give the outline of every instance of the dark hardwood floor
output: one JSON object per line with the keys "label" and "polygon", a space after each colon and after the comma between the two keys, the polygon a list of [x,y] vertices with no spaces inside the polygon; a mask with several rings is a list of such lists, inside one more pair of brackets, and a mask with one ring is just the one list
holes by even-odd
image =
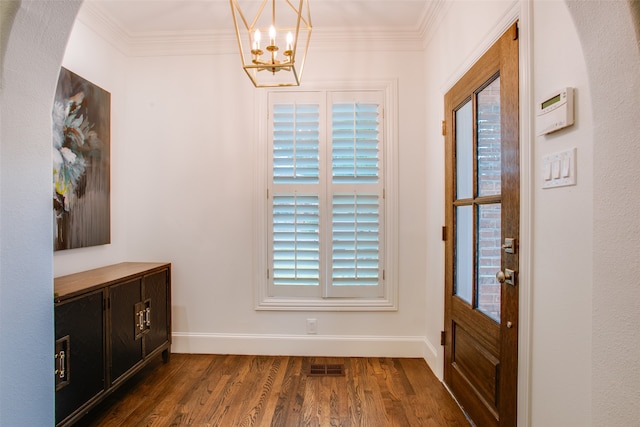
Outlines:
{"label": "dark hardwood floor", "polygon": [[[224,427],[247,426],[360,426],[373,427],[396,426],[470,426],[468,421],[444,387],[436,378],[422,359],[397,358],[336,358],[272,356],[206,355],[173,354],[168,364],[163,364],[160,358],[145,368],[81,420],[77,426],[220,426]],[[344,376],[308,376],[310,364],[344,364]]]}

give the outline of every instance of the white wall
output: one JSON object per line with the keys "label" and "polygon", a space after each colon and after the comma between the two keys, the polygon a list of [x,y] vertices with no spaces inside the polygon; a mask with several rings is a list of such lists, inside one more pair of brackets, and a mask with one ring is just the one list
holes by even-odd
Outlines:
{"label": "white wall", "polygon": [[[531,289],[532,326],[531,383],[531,403],[532,425],[549,426],[572,425],[589,425],[591,421],[590,401],[591,397],[591,311],[593,271],[591,261],[593,250],[593,126],[590,89],[583,55],[573,22],[564,2],[556,1],[535,2],[533,10],[533,102],[541,101],[553,91],[566,86],[575,87],[575,125],[554,134],[534,138],[533,181],[533,231],[535,238],[532,247],[533,265]],[[570,149],[577,148],[577,186],[542,189],[542,158],[546,155]]]}
{"label": "white wall", "polygon": [[[310,50],[303,81],[398,80],[399,95],[399,225],[399,311],[378,313],[356,312],[266,312],[253,310],[253,210],[263,194],[255,194],[254,153],[258,109],[256,91],[242,70],[237,54],[167,56],[123,58],[79,22],[73,30],[64,65],[112,92],[114,136],[112,140],[112,222],[114,231],[111,245],[55,254],[56,275],[122,260],[155,260],[173,262],[173,308],[174,352],[384,355],[422,356],[425,351],[424,277],[426,200],[415,195],[424,194],[425,172],[421,159],[425,156],[422,97],[416,96],[424,85],[423,64],[420,52],[368,53]],[[317,318],[319,336],[309,337],[305,332],[307,318]]]}
{"label": "white wall", "polygon": [[51,148],[51,114],[54,90],[66,39],[79,5],[75,2],[36,2],[8,3],[3,1],[0,5],[0,21],[5,27],[0,32],[6,38],[1,42],[0,129],[0,392],[0,426],[46,426],[54,424],[53,393],[54,389],[53,364],[54,335],[53,326],[53,246]]}
{"label": "white wall", "polygon": [[62,65],[66,68],[105,90],[111,94],[111,139],[110,144],[111,184],[111,244],[78,249],[64,250],[54,252],[54,277],[111,264],[127,261],[127,236],[126,232],[127,206],[124,189],[129,185],[129,176],[124,176],[118,171],[122,170],[127,157],[127,145],[123,142],[128,132],[124,123],[127,116],[124,112],[126,95],[127,67],[126,58],[116,49],[89,29],[80,20],[76,20],[65,53]]}
{"label": "white wall", "polygon": [[[593,132],[594,155],[593,194],[593,238],[594,250],[590,261],[593,265],[593,277],[591,361],[591,412],[593,425],[637,426],[640,419],[640,351],[640,287],[638,278],[640,274],[640,223],[637,212],[640,205],[640,123],[638,113],[640,107],[640,44],[635,36],[629,7],[632,2],[569,2],[568,6],[576,25],[587,64],[593,102],[594,127]],[[639,4],[635,2],[634,6],[637,14]],[[640,27],[636,27],[636,37]]]}

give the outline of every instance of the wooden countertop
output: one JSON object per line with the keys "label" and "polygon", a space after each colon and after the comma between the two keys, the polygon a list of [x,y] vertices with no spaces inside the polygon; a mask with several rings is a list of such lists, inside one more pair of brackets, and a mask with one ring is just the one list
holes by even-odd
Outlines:
{"label": "wooden countertop", "polygon": [[170,263],[160,262],[125,262],[116,264],[59,277],[54,279],[54,301],[57,302],[70,298],[78,294],[105,287],[111,284],[144,274],[154,273],[163,269],[172,267]]}

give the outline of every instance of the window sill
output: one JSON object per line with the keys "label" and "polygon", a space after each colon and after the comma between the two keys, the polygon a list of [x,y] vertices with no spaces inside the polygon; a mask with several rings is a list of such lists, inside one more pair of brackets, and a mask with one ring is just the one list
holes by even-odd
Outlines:
{"label": "window sill", "polygon": [[398,311],[397,304],[393,301],[382,298],[377,299],[365,298],[302,298],[269,297],[257,303],[255,307],[256,311]]}

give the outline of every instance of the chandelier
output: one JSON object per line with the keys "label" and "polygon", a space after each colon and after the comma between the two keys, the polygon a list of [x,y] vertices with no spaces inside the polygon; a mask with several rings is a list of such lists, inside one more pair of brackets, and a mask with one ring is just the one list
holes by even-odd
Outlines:
{"label": "chandelier", "polygon": [[[259,1],[241,0],[230,0],[234,24],[242,62],[243,68],[255,86],[262,87],[299,86],[308,49],[312,29],[309,9],[308,0],[263,0]],[[247,20],[246,16],[255,16],[251,21]],[[269,2],[271,6],[270,10],[266,7]],[[244,13],[239,3],[243,3]],[[301,47],[300,54],[297,48]]]}

